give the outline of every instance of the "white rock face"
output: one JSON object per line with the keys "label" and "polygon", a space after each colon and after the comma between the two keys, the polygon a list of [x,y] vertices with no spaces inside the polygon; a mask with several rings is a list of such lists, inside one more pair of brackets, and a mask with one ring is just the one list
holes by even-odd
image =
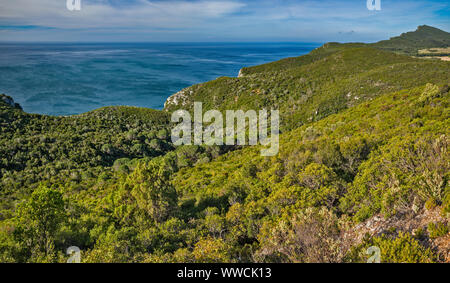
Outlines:
{"label": "white rock face", "polygon": [[244,76],[243,71],[242,73],[242,69],[240,69],[238,76],[238,78],[240,78]]}
{"label": "white rock face", "polygon": [[180,105],[184,105],[186,100],[188,96],[193,94],[193,91],[189,90],[189,88],[187,88],[180,91],[169,97],[166,101],[164,105],[164,108],[166,108],[171,105],[176,105],[176,106]]}

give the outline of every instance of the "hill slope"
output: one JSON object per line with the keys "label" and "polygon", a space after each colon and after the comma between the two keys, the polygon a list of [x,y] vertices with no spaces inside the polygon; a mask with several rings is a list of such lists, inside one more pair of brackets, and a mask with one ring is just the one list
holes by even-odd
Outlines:
{"label": "hill slope", "polygon": [[165,110],[170,112],[176,109],[192,109],[194,101],[202,101],[204,110],[213,109],[223,110],[232,109],[279,109],[281,113],[281,127],[283,131],[296,128],[306,123],[319,120],[327,116],[375,97],[381,94],[412,87],[424,84],[428,82],[439,84],[447,83],[449,76],[449,62],[423,60],[355,44],[343,44],[331,43],[314,50],[311,54],[295,58],[291,58],[260,66],[244,69],[240,78],[229,78],[225,77],[209,82],[193,86],[183,90],[168,99],[165,105]]}
{"label": "hill slope", "polygon": [[417,55],[419,50],[423,49],[436,48],[441,48],[450,47],[450,33],[441,30],[436,28],[425,25],[418,27],[416,31],[412,32],[408,32],[396,37],[373,44],[374,47],[395,52],[398,52],[410,55]]}
{"label": "hill slope", "polygon": [[111,167],[115,161],[121,158],[137,158],[158,156],[173,149],[170,139],[169,115],[161,111],[130,107],[107,107],[77,116],[58,117],[25,113],[19,108],[0,101],[0,195],[5,199],[13,194],[21,194],[37,186],[40,181],[79,180],[89,178],[94,171],[100,171],[107,167]]}
{"label": "hill slope", "polygon": [[[449,62],[418,59],[375,48],[371,45],[328,43],[307,55],[243,69],[239,78],[223,78],[190,87],[169,98],[164,111],[127,107],[108,107],[77,116],[57,117],[24,113],[9,97],[0,95],[0,262],[66,262],[65,251],[70,245],[82,248],[82,262],[363,262],[367,260],[366,249],[371,246],[380,246],[382,262],[449,262],[450,158],[448,152],[449,134]],[[281,110],[282,128],[280,153],[273,158],[260,157],[260,147],[240,148],[228,153],[222,147],[192,146],[173,147],[168,136],[170,111],[182,108],[191,110],[194,101],[203,101],[205,110],[277,108]],[[409,34],[399,41],[413,49],[422,47]],[[421,33],[432,34],[434,30],[422,28]]]}
{"label": "hill slope", "polygon": [[[253,256],[263,261],[342,261],[348,256],[349,248],[344,235],[355,233],[361,227],[372,227],[373,219],[391,219],[373,230],[362,230],[371,236],[390,235],[382,241],[391,241],[402,232],[416,233],[420,230],[426,231],[424,235],[415,234],[422,241],[426,239],[435,245],[432,227],[436,223],[447,226],[450,209],[450,187],[448,181],[450,169],[450,157],[447,150],[449,142],[450,96],[448,87],[442,88],[429,84],[423,87],[388,94],[319,121],[299,128],[281,136],[279,155],[271,158],[260,157],[258,148],[249,148],[228,154],[211,163],[181,170],[175,176],[174,182],[183,204],[194,203],[198,206],[219,208],[217,215],[230,226],[225,226],[225,239],[238,246],[243,242],[254,242],[257,249]],[[392,250],[383,250],[383,261],[388,262],[390,257],[398,256],[395,261],[407,261],[408,253],[425,256],[419,245],[416,250],[404,251],[404,260]],[[449,245],[437,247],[441,260],[448,259]],[[364,232],[352,235],[352,245],[356,246],[363,241]],[[405,223],[418,218],[426,218],[421,224],[395,226],[396,222]],[[302,228],[312,233],[321,233],[320,239],[302,232]],[[346,260],[362,260],[364,254],[359,254]],[[356,223],[363,221],[362,225],[351,228],[350,219]],[[447,228],[441,236],[449,237]]]}

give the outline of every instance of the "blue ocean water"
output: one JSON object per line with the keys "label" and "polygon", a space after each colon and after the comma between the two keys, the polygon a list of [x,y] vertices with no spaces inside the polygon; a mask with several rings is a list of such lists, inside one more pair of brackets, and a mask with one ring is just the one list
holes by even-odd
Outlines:
{"label": "blue ocean water", "polygon": [[79,114],[105,106],[118,105],[127,105],[162,109],[167,97],[180,90],[191,85],[211,80],[221,76],[236,76],[242,67],[256,65],[278,60],[282,58],[303,55],[320,45],[312,43],[174,43],[66,44],[18,44],[0,44],[0,92],[12,96],[16,102],[20,103],[26,112],[55,115],[64,115]]}

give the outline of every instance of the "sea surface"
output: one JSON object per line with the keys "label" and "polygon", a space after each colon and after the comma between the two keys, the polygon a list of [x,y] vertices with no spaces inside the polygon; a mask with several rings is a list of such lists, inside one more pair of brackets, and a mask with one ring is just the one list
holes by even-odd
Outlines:
{"label": "sea surface", "polygon": [[299,56],[309,52],[320,45],[316,43],[166,43],[53,44],[11,44],[0,44],[0,92],[12,96],[16,102],[20,103],[26,112],[55,115],[68,115],[84,113],[104,106],[125,105],[162,109],[166,98],[186,87],[225,76],[236,77],[241,67],[257,65],[281,59],[286,57]]}

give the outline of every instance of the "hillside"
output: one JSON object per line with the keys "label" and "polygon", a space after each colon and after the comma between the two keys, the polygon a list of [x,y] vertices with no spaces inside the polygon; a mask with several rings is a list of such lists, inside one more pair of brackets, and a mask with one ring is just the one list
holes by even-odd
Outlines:
{"label": "hillside", "polygon": [[423,49],[436,48],[443,48],[450,47],[450,33],[441,30],[436,28],[425,25],[418,27],[416,31],[404,33],[400,36],[394,37],[388,40],[381,41],[371,45],[377,48],[410,55],[418,55],[419,50]]}
{"label": "hillside", "polygon": [[17,105],[14,109],[10,104],[0,103],[0,171],[0,194],[3,201],[0,208],[9,207],[10,203],[4,201],[10,198],[20,198],[32,191],[42,180],[52,183],[70,180],[80,182],[100,173],[122,158],[138,158],[159,156],[173,149],[170,139],[169,120],[167,114],[156,110],[127,107],[108,107],[80,115],[67,117],[58,117],[24,113]]}
{"label": "hillside", "polygon": [[[450,62],[415,58],[389,51],[374,45],[328,43],[307,55],[242,69],[239,79],[225,77],[184,89],[167,100],[164,111],[132,107],[107,107],[80,115],[61,117],[25,113],[10,97],[0,94],[0,262],[66,262],[66,247],[76,246],[82,249],[82,262],[367,262],[366,249],[371,246],[380,246],[382,262],[450,262],[450,190],[449,181],[450,157],[448,153],[450,113]],[[280,153],[273,157],[260,157],[260,147],[174,146],[170,140],[170,113],[178,108],[192,110],[193,101],[203,101],[203,109],[280,109],[281,120]],[[441,34],[427,27],[420,27],[425,42],[442,42]],[[403,36],[401,41],[410,50],[421,48],[412,35]],[[390,47],[397,46],[398,39],[391,39]]]}
{"label": "hillside", "polygon": [[[449,260],[448,228],[443,229],[447,244],[439,247],[431,228],[434,224],[447,226],[450,204],[448,179],[450,170],[448,150],[449,98],[448,87],[442,88],[429,84],[425,86],[384,95],[371,101],[282,135],[279,155],[272,158],[261,157],[257,148],[250,148],[226,155],[211,163],[182,170],[175,175],[174,184],[182,198],[182,205],[193,203],[207,207],[218,207],[215,213],[216,221],[224,225],[225,241],[239,249],[240,243],[252,243],[255,250],[251,256],[263,262],[298,262],[359,261],[365,257],[362,253],[354,253],[350,250],[379,241],[392,248],[383,252],[383,258],[395,261],[421,261],[436,260],[433,254],[443,260]],[[394,239],[402,233],[410,233],[405,241],[411,243],[411,248],[395,255],[395,249],[401,249]],[[409,225],[398,225],[419,218],[426,218],[425,223]],[[365,240],[360,227],[375,228],[362,230],[369,233],[369,240]],[[388,219],[378,227],[372,223],[382,219]],[[322,237],[316,239],[310,235],[320,232]],[[433,252],[425,253],[424,247],[433,248]],[[352,234],[351,240],[344,237]],[[427,218],[422,215],[434,215]]]}
{"label": "hillside", "polygon": [[223,77],[216,80],[190,87],[181,91],[168,99],[165,105],[165,110],[170,112],[176,109],[192,109],[194,101],[202,101],[205,110],[214,109],[224,110],[229,109],[280,109],[281,115],[281,127],[283,131],[294,129],[307,123],[320,120],[327,116],[348,108],[375,97],[381,94],[430,83],[441,84],[448,82],[449,66],[446,62],[424,60],[410,57],[355,44],[344,44],[330,43],[319,48],[307,55],[283,60],[256,67],[243,69],[239,78],[233,78]]}
{"label": "hillside", "polygon": [[[63,248],[71,243],[82,248],[84,262],[358,262],[365,262],[367,247],[374,245],[382,247],[382,262],[425,262],[448,261],[449,246],[448,219],[450,203],[448,139],[449,107],[449,88],[428,84],[420,87],[387,94],[316,122],[304,126],[281,136],[280,154],[272,158],[264,158],[259,155],[259,148],[251,147],[223,155],[214,161],[180,168],[176,164],[180,154],[173,153],[148,161],[127,162],[128,170],[113,171],[106,177],[95,179],[89,184],[59,183],[51,189],[42,185],[34,191],[29,200],[19,205],[17,215],[3,221],[0,248],[2,261],[61,261]],[[53,212],[58,217],[51,235],[54,248],[39,250],[38,234],[39,217],[49,212],[33,209],[52,203],[59,194],[61,206]]]}

